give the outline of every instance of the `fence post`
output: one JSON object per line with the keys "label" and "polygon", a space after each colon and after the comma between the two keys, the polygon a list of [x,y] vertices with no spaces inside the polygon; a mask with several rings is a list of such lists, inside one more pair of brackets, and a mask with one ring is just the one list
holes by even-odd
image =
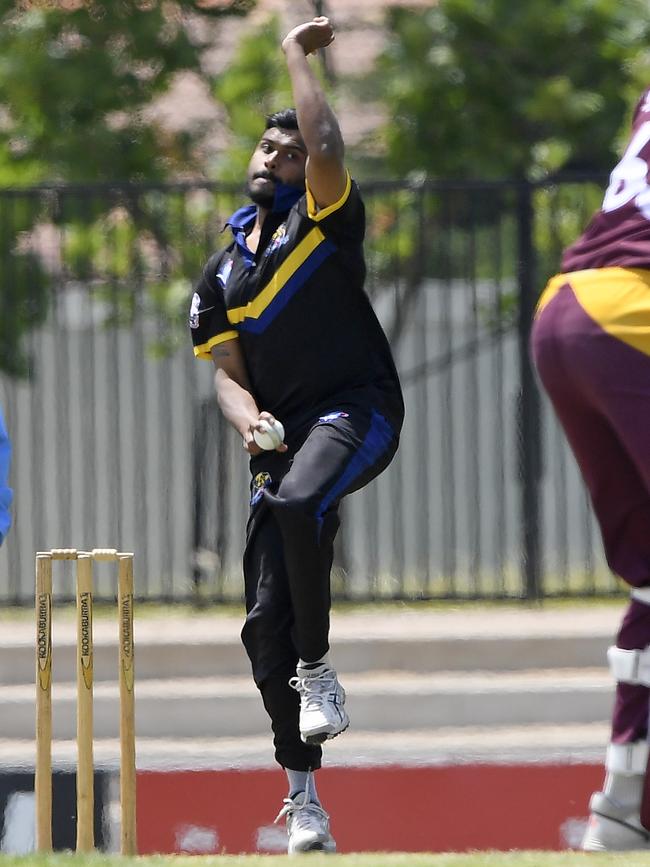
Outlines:
{"label": "fence post", "polygon": [[520,386],[518,397],[519,475],[521,486],[521,585],[526,599],[533,601],[542,597],[540,551],[540,515],[539,486],[541,458],[541,420],[539,395],[530,358],[529,339],[537,293],[535,282],[535,262],[533,238],[534,217],[532,196],[533,188],[529,182],[521,181],[517,189],[518,304],[518,323]]}
{"label": "fence post", "polygon": [[203,580],[203,576],[199,561],[199,553],[204,543],[203,534],[204,504],[201,480],[205,450],[205,444],[207,425],[207,403],[199,401],[194,405],[193,422],[192,450],[193,496],[193,523],[192,527],[193,537],[192,564],[193,595],[195,601],[198,605],[201,600],[201,587]]}

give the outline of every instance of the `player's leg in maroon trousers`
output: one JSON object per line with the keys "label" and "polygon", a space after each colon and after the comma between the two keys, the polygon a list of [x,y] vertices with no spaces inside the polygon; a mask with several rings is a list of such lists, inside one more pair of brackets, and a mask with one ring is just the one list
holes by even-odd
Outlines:
{"label": "player's leg in maroon trousers", "polygon": [[648,755],[648,706],[650,689],[650,602],[650,358],[606,332],[586,314],[567,283],[540,313],[533,328],[532,345],[534,362],[579,465],[600,526],[607,560],[613,572],[634,588],[633,597],[623,619],[615,645],[608,653],[610,668],[617,683],[610,745],[607,753],[605,791],[594,793],[591,803],[592,821],[583,846],[588,849],[650,848],[650,839],[639,822],[649,820],[641,806]]}

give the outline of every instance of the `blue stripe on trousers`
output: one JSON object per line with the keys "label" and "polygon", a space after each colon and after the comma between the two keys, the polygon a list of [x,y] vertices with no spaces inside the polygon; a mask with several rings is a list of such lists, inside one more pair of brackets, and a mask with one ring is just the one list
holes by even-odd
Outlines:
{"label": "blue stripe on trousers", "polygon": [[364,471],[373,465],[389,446],[393,438],[393,429],[382,415],[373,410],[369,429],[363,442],[341,475],[324,497],[317,511],[317,518],[321,521],[328,508]]}

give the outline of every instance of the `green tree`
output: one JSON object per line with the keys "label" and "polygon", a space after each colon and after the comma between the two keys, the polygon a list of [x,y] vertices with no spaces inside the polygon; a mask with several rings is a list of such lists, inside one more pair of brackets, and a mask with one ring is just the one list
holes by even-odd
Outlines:
{"label": "green tree", "polygon": [[514,4],[511,0],[440,0],[435,8],[418,11],[393,7],[388,14],[389,45],[376,63],[374,87],[379,87],[389,120],[385,129],[388,169],[400,175],[419,170],[431,176],[477,178],[522,177],[537,178],[549,172],[606,170],[614,163],[619,134],[642,73],[647,71],[648,20],[642,0],[564,0],[560,3],[527,2]]}
{"label": "green tree", "polygon": [[154,99],[168,91],[177,73],[186,71],[200,72],[204,42],[193,35],[198,28],[190,24],[231,14],[245,14],[255,0],[236,0],[216,7],[193,0],[159,3],[152,0],[91,0],[75,3],[16,3],[12,0],[0,0],[0,106],[3,114],[0,129],[0,184],[11,185],[48,180],[80,181],[161,179],[177,168],[191,168],[187,134],[163,132],[148,109]]}
{"label": "green tree", "polygon": [[[500,267],[503,279],[516,279],[516,201],[514,188],[475,190],[463,186],[463,180],[529,179],[536,180],[575,173],[606,173],[615,164],[621,134],[628,131],[629,113],[648,77],[650,54],[646,49],[648,25],[642,0],[564,0],[560,3],[514,2],[510,0],[441,0],[427,10],[392,7],[387,14],[388,41],[371,74],[357,83],[362,96],[382,101],[387,119],[383,131],[384,171],[391,176],[411,177],[415,202],[419,188],[427,206],[408,210],[409,222],[396,202],[386,204],[381,215],[370,213],[369,236],[382,232],[381,253],[372,260],[380,279],[387,280],[396,265],[409,276],[400,289],[400,320],[403,324],[425,277],[471,279],[491,272],[493,226],[500,226],[505,245]],[[577,235],[589,215],[574,210],[581,191],[550,188],[535,193],[537,262],[540,282],[557,267],[561,248]],[[499,306],[480,310],[483,325],[504,327],[517,316],[515,296],[499,294]],[[473,244],[475,256],[453,256],[454,247],[461,249]],[[594,184],[587,193],[594,208],[602,195]],[[447,234],[444,250],[435,242],[441,226]],[[435,179],[459,180],[443,189],[435,186]],[[466,275],[468,265],[476,271]]]}
{"label": "green tree", "polygon": [[250,31],[241,39],[232,62],[214,82],[213,92],[215,97],[225,108],[232,139],[230,146],[215,165],[215,175],[221,179],[242,182],[253,148],[259,140],[263,127],[265,116],[293,104],[292,90],[285,62],[280,48],[282,36],[278,16],[271,16],[268,20]]}
{"label": "green tree", "polygon": [[[227,15],[246,15],[255,0],[232,0],[217,6],[196,0],[79,0],[75,2],[0,1],[0,186],[23,187],[46,182],[156,181],[199,168],[193,161],[192,132],[172,133],[161,128],[150,108],[153,101],[168,91],[179,72],[201,72],[201,55],[213,31],[209,23]],[[6,195],[0,202],[0,369],[13,375],[27,375],[30,366],[25,344],[25,333],[41,324],[48,316],[48,276],[30,239],[38,223],[65,229],[64,251],[73,250],[68,276],[82,278],[94,261],[98,238],[108,221],[139,237],[151,237],[161,249],[177,242],[162,226],[157,206],[146,207],[146,200],[110,195],[88,197],[74,206],[70,197],[64,205],[45,196],[22,197]],[[120,262],[108,263],[108,271],[120,273]]]}

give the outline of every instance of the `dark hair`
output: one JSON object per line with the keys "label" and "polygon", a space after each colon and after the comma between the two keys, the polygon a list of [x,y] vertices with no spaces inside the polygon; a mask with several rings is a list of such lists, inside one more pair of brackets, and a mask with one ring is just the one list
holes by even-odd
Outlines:
{"label": "dark hair", "polygon": [[298,130],[298,124],[296,110],[293,108],[285,108],[266,117],[266,122],[265,129],[276,128]]}

